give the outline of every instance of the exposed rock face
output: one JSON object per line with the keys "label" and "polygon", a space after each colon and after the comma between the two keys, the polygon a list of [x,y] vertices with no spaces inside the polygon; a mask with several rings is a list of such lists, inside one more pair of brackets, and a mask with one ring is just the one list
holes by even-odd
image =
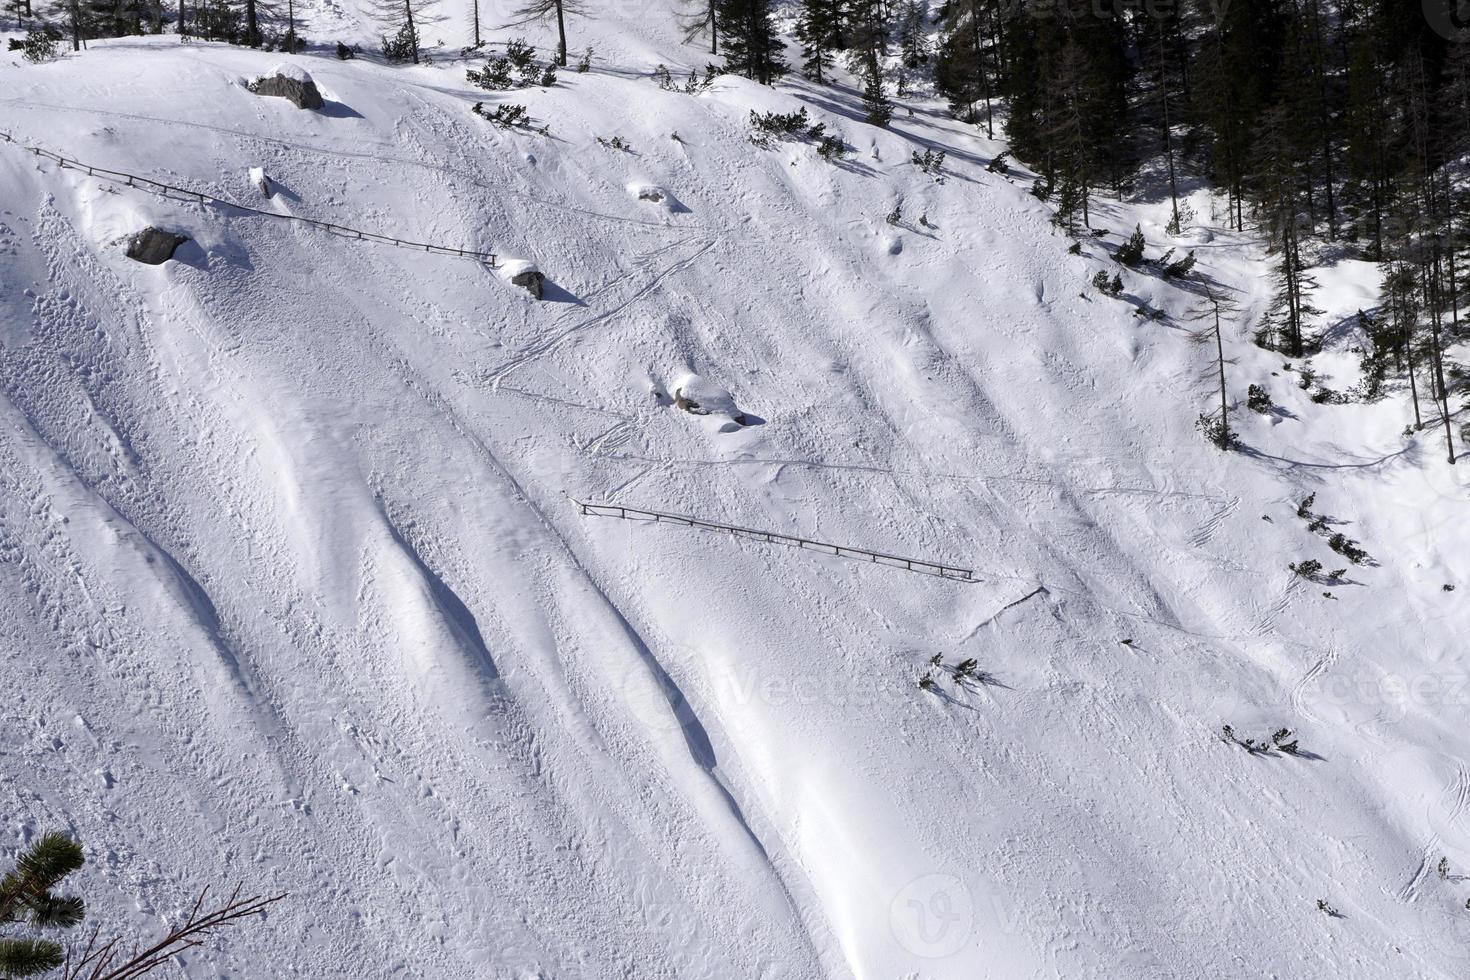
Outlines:
{"label": "exposed rock face", "polygon": [[144,264],[159,265],[172,258],[178,246],[189,240],[187,236],[181,235],[150,226],[137,234],[130,240],[126,252],[127,257]]}
{"label": "exposed rock face", "polygon": [[537,270],[528,270],[512,276],[511,283],[526,289],[538,300],[542,299],[544,286],[544,275]]}
{"label": "exposed rock face", "polygon": [[502,262],[499,273],[511,284],[525,289],[532,294],[535,299],[541,300],[543,296],[545,277],[533,263],[525,260],[509,259]]}
{"label": "exposed rock face", "polygon": [[248,87],[251,92],[261,95],[286,98],[300,109],[321,109],[324,102],[312,78],[307,72],[294,66],[279,65],[267,73],[249,82]]}

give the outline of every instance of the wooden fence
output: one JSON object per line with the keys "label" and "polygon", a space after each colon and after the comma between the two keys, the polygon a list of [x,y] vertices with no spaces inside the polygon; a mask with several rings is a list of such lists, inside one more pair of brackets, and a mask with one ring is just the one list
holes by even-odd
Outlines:
{"label": "wooden fence", "polygon": [[613,504],[589,503],[570,498],[583,516],[612,517],[627,520],[665,524],[726,533],[738,538],[764,543],[782,545],[887,566],[959,582],[974,583],[973,571],[941,563],[897,556],[870,550],[815,541],[792,535],[706,521],[691,517]]}
{"label": "wooden fence", "polygon": [[497,259],[494,253],[406,240],[353,228],[335,223],[254,208],[200,192],[167,184],[137,175],[108,169],[74,160],[43,148],[23,143],[7,132],[0,131],[0,141],[19,147],[35,155],[56,162],[61,169],[72,169],[94,176],[106,177],[128,186],[169,199],[217,206],[247,213],[308,225],[334,235],[356,241],[369,241],[427,253],[474,259],[492,268],[497,267]]}

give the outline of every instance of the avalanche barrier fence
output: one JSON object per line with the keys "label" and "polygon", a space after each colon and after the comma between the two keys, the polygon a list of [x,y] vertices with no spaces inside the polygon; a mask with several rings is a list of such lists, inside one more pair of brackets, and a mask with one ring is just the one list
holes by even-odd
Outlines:
{"label": "avalanche barrier fence", "polygon": [[120,182],[127,186],[168,199],[201,204],[212,204],[224,208],[312,226],[333,235],[355,241],[369,241],[426,253],[474,259],[494,269],[498,265],[495,253],[411,241],[360,230],[336,223],[255,208],[193,190],[178,187],[133,174],[112,170],[81,162],[42,148],[24,143],[8,132],[0,131],[0,140],[54,162],[62,169],[73,169],[91,176],[99,176]]}
{"label": "avalanche barrier fence", "polygon": [[726,533],[738,538],[764,543],[775,544],[892,567],[964,583],[974,583],[973,571],[941,563],[897,556],[870,550],[826,543],[786,534],[706,521],[691,517],[614,504],[589,503],[570,498],[582,516],[610,517],[632,521],[665,524]]}

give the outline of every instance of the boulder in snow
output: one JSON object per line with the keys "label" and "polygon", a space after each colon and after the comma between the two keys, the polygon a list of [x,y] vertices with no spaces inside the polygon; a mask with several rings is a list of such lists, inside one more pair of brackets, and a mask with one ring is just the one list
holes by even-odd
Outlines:
{"label": "boulder in snow", "polygon": [[533,262],[512,259],[503,261],[500,267],[501,276],[513,285],[526,289],[539,301],[543,295],[545,278]]}
{"label": "boulder in snow", "polygon": [[274,67],[264,74],[250,81],[247,86],[251,92],[260,95],[286,98],[300,109],[321,109],[325,103],[310,74],[297,66],[282,64]]}
{"label": "boulder in snow", "polygon": [[150,226],[133,236],[129,241],[126,252],[127,257],[144,264],[159,265],[171,259],[179,246],[190,239],[186,236]]}
{"label": "boulder in snow", "polygon": [[687,374],[673,387],[674,406],[695,415],[724,417],[739,426],[750,425],[752,420],[740,411],[730,393],[695,374]]}
{"label": "boulder in snow", "polygon": [[654,184],[634,182],[627,185],[627,192],[638,200],[658,204],[663,203],[668,196],[667,192],[662,188]]}
{"label": "boulder in snow", "polygon": [[272,195],[272,188],[268,177],[262,167],[253,167],[249,169],[249,178],[263,197],[270,198]]}

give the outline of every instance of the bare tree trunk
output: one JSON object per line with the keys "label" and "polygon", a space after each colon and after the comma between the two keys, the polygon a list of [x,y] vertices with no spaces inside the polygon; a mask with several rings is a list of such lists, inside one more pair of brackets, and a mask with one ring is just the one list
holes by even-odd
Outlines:
{"label": "bare tree trunk", "polygon": [[559,42],[557,54],[557,64],[561,67],[567,67],[567,43],[564,18],[563,4],[562,0],[555,0],[555,4]]}
{"label": "bare tree trunk", "polygon": [[1440,336],[1442,315],[1439,283],[1440,279],[1439,266],[1440,260],[1439,247],[1436,243],[1433,258],[1433,269],[1428,282],[1430,292],[1433,365],[1440,398],[1440,404],[1447,446],[1448,462],[1452,465],[1456,464],[1456,459],[1453,441],[1447,390],[1443,368],[1443,358]]}
{"label": "bare tree trunk", "polygon": [[1178,194],[1169,110],[1167,72],[1166,74],[1163,19],[1158,21],[1158,44],[1160,95],[1164,140],[1171,197],[1173,225],[1177,232],[1179,228],[1180,218],[1178,203]]}
{"label": "bare tree trunk", "polygon": [[1228,414],[1225,371],[1219,302],[1211,292],[1210,297],[1214,307],[1215,335],[1217,347],[1217,360],[1219,375],[1221,410],[1221,449],[1230,446],[1230,434],[1228,420]]}
{"label": "bare tree trunk", "polygon": [[1414,323],[1412,317],[1408,315],[1408,311],[1404,310],[1402,328],[1406,357],[1408,364],[1416,431],[1422,428],[1422,419],[1419,406],[1417,383],[1412,345]]}
{"label": "bare tree trunk", "polygon": [[984,55],[983,36],[980,21],[981,11],[980,0],[972,0],[971,16],[972,20],[972,37],[977,67],[982,93],[986,108],[986,118],[987,138],[994,139],[992,101],[988,76],[984,64]]}

